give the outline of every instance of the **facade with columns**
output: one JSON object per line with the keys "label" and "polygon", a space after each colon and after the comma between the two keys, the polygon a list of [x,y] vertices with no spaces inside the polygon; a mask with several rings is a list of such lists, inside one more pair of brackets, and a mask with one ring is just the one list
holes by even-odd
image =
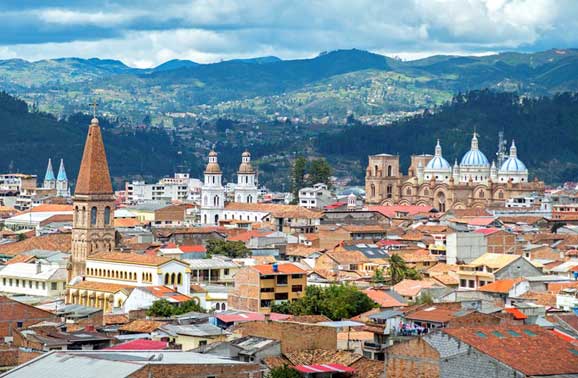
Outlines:
{"label": "facade with columns", "polygon": [[[204,182],[201,191],[201,223],[205,225],[218,225],[220,220],[224,220],[225,200],[226,196],[224,187],[222,181],[222,172],[218,163],[218,154],[214,151],[210,151],[208,161],[204,175]],[[242,160],[237,173],[237,183],[234,190],[234,202],[241,203],[257,203],[258,196],[257,179],[257,175],[251,163],[251,154],[246,150],[242,155]]]}
{"label": "facade with columns", "polygon": [[491,205],[502,205],[511,198],[544,192],[544,183],[537,180],[529,182],[527,168],[517,155],[517,147],[513,141],[507,158],[498,169],[493,161],[491,164],[479,147],[478,135],[474,133],[469,151],[464,155],[459,164],[456,160],[452,167],[444,157],[439,139],[434,150],[434,155],[415,155],[411,157],[411,163],[407,175],[402,175],[399,162],[399,156],[386,154],[382,154],[369,156],[369,162],[366,172],[366,203],[371,204],[391,205],[395,204],[432,206],[441,211],[471,207],[485,207]]}

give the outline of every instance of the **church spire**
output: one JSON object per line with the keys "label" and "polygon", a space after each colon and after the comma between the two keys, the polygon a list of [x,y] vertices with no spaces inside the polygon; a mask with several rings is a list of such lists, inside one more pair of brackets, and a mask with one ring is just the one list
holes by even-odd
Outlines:
{"label": "church spire", "polygon": [[83,155],[76,186],[75,194],[112,194],[113,192],[106,155],[98,120],[97,118],[93,118],[89,127]]}
{"label": "church spire", "polygon": [[67,181],[67,175],[64,166],[63,159],[61,159],[58,173],[57,180],[60,181]]}
{"label": "church spire", "polygon": [[435,156],[442,156],[442,148],[440,144],[440,140],[438,139],[437,138],[437,143],[435,149]]}
{"label": "church spire", "polygon": [[474,131],[473,136],[471,142],[471,150],[474,151],[478,150],[479,149],[478,140],[478,135],[476,131]]}
{"label": "church spire", "polygon": [[51,181],[55,181],[55,178],[51,160],[49,158],[44,180],[46,182]]}
{"label": "church spire", "polygon": [[510,149],[510,158],[516,158],[517,156],[517,148],[513,139],[512,142]]}

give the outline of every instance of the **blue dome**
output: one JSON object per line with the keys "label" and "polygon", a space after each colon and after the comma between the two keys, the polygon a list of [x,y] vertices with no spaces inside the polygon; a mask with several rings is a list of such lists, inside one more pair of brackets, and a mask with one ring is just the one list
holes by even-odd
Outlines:
{"label": "blue dome", "polygon": [[500,168],[500,172],[523,172],[527,171],[527,169],[525,165],[522,161],[515,157],[509,157],[502,165]]}
{"label": "blue dome", "polygon": [[433,170],[437,171],[442,170],[451,170],[451,167],[447,160],[441,156],[434,156],[428,163],[425,168],[427,170]]}
{"label": "blue dome", "polygon": [[490,164],[486,157],[481,151],[477,150],[469,150],[463,157],[460,164],[462,166],[489,166]]}

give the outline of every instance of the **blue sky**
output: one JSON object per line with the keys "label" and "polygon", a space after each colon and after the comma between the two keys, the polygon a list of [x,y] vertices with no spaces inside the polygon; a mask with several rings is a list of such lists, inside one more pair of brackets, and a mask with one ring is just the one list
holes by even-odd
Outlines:
{"label": "blue sky", "polygon": [[578,0],[292,0],[123,0],[1,0],[0,5],[0,59],[19,58],[30,60],[75,56],[119,59],[131,66],[150,67],[171,59],[188,59],[204,63],[228,59],[272,55],[287,59],[315,56],[322,51],[344,48],[357,48],[409,59],[436,54],[484,54],[506,50],[531,51],[559,48],[578,47]]}

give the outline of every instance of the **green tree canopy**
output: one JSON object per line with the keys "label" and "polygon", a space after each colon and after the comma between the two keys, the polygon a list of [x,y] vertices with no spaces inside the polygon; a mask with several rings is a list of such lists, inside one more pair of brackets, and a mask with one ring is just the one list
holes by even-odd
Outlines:
{"label": "green tree canopy", "polygon": [[418,280],[422,278],[420,273],[413,268],[409,268],[406,264],[404,260],[397,254],[393,254],[390,258],[389,274],[391,278],[391,282],[393,286],[398,283],[404,279],[411,279]]}
{"label": "green tree canopy", "polygon": [[275,312],[296,315],[324,315],[333,320],[347,319],[368,311],[377,305],[366,295],[354,286],[345,284],[339,285],[332,285],[328,287],[307,286],[304,297],[294,301],[272,306],[272,311]]}
{"label": "green tree canopy", "polygon": [[178,306],[173,305],[165,299],[161,299],[154,302],[151,307],[147,311],[147,316],[165,317],[169,317],[184,314],[190,312],[199,312],[204,313],[205,311],[200,305],[198,299],[195,298],[182,303]]}
{"label": "green tree canopy", "polygon": [[284,366],[271,369],[271,371],[264,377],[267,378],[301,378],[301,375],[294,369],[286,365],[284,365]]}
{"label": "green tree canopy", "polygon": [[250,255],[250,250],[246,247],[244,243],[240,241],[229,241],[218,239],[212,239],[207,241],[206,247],[208,256],[223,255],[232,258],[241,258],[246,257]]}

